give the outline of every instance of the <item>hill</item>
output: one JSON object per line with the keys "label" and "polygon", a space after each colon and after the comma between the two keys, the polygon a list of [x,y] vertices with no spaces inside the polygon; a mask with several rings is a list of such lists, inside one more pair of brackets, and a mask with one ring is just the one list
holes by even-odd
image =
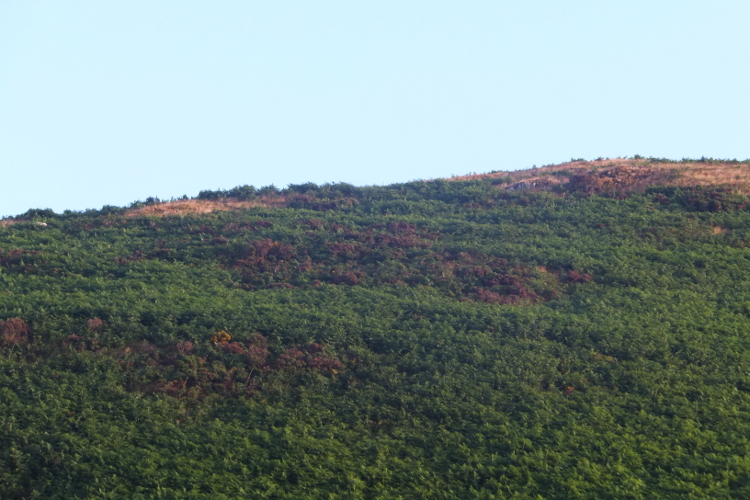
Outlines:
{"label": "hill", "polygon": [[155,199],[80,213],[33,210],[3,222],[0,238],[0,498],[414,498],[740,498],[750,495],[750,374],[750,232],[749,163],[707,160],[675,162],[638,158],[569,163],[533,169],[376,187],[300,184],[281,189],[244,186],[166,202]]}

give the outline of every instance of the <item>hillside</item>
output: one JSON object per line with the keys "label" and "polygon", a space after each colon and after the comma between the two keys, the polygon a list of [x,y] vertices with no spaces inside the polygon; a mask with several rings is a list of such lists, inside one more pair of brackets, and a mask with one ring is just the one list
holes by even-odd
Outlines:
{"label": "hillside", "polygon": [[304,184],[200,192],[198,197],[60,214],[38,209],[3,221],[0,236],[0,498],[266,498],[270,499],[739,498],[750,496],[750,306],[750,163],[707,160],[674,162],[639,158],[567,163],[533,169],[373,187]]}

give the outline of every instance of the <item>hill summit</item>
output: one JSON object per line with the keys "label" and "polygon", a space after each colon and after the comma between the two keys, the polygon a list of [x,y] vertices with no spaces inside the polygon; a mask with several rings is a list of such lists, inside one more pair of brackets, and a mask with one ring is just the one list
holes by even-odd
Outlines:
{"label": "hill summit", "polygon": [[577,192],[600,193],[618,191],[642,191],[647,188],[668,187],[723,186],[745,194],[750,193],[750,161],[731,161],[710,159],[673,161],[662,159],[645,159],[637,157],[632,159],[598,159],[593,161],[575,160],[565,163],[511,172],[498,172],[454,177],[450,180],[463,180],[486,179],[498,180],[498,188],[509,190],[551,190]]}

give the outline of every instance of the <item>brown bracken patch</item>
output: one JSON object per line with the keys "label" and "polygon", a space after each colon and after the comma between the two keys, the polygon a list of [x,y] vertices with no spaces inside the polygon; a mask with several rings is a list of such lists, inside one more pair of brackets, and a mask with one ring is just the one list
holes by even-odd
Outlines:
{"label": "brown bracken patch", "polygon": [[661,186],[688,187],[718,185],[733,187],[739,193],[750,194],[750,164],[745,163],[714,161],[698,162],[662,162],[644,159],[623,159],[619,158],[593,161],[576,161],[532,169],[455,177],[448,179],[457,181],[466,180],[496,178],[503,181],[497,187],[503,190],[549,190],[559,186],[572,191],[587,192],[626,191],[643,191],[646,187]]}
{"label": "brown bracken patch", "polygon": [[0,220],[0,226],[5,227],[22,221],[15,219],[4,219]]}
{"label": "brown bracken patch", "polygon": [[173,201],[154,204],[128,211],[125,215],[129,217],[152,216],[160,217],[167,216],[175,216],[191,214],[201,214],[210,213],[216,211],[226,211],[241,210],[259,207],[270,208],[283,208],[287,206],[287,201],[285,196],[278,196],[276,197],[261,198],[250,200],[223,199],[219,200],[202,200],[194,199]]}
{"label": "brown bracken patch", "polygon": [[0,321],[0,348],[3,347],[26,344],[30,339],[30,331],[26,323],[21,318],[11,318],[5,321]]}

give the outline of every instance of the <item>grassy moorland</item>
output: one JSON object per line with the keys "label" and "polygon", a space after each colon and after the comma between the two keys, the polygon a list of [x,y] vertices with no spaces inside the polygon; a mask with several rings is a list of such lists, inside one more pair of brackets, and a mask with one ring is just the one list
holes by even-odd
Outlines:
{"label": "grassy moorland", "polygon": [[0,498],[503,499],[750,498],[750,162],[678,161],[639,159],[571,163],[531,170],[377,187],[312,184],[202,192],[197,198],[59,214],[37,209],[2,222],[0,237]]}

